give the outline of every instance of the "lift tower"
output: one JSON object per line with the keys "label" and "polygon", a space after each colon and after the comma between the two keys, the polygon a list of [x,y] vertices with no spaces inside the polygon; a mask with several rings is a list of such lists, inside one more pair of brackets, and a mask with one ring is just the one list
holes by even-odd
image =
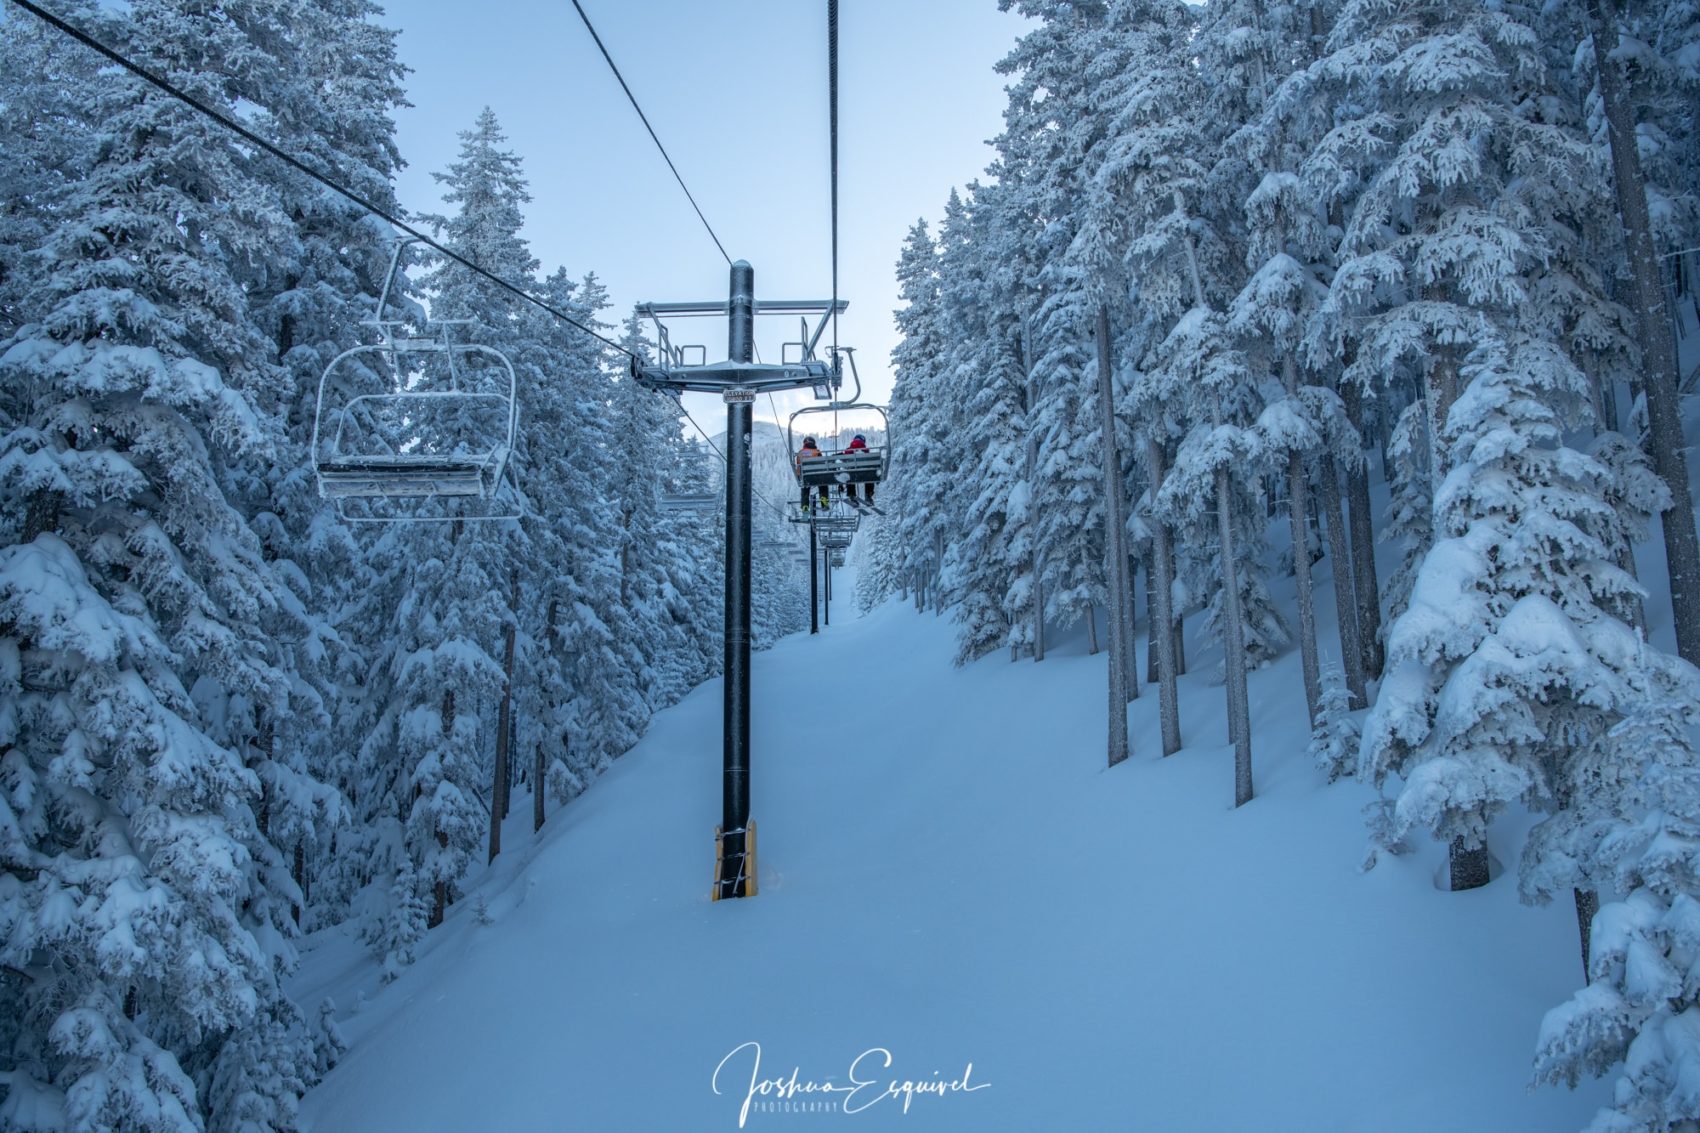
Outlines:
{"label": "lift tower", "polygon": [[[731,265],[729,299],[725,302],[639,303],[638,314],[653,319],[657,331],[658,362],[650,366],[632,362],[631,376],[641,385],[658,390],[720,393],[727,407],[724,677],[724,753],[722,822],[716,830],[716,861],[712,899],[742,897],[756,894],[755,827],[750,818],[751,447],[754,398],[758,393],[812,387],[818,397],[831,398],[842,380],[836,365],[816,358],[815,349],[833,313],[847,308],[846,301],[756,301],[751,264],[740,260]],[[704,348],[673,345],[664,319],[722,315],[729,319],[727,362],[708,364],[702,354],[694,365],[686,361],[690,351]],[[754,317],[765,312],[803,316],[804,333],[796,360],[764,364],[754,363]],[[808,315],[820,316],[812,332],[808,334]]]}

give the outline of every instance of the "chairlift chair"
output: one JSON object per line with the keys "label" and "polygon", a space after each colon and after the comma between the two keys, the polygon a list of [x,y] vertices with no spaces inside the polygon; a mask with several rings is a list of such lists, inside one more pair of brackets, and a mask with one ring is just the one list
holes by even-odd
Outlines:
{"label": "chairlift chair", "polygon": [[890,433],[888,415],[883,407],[859,400],[861,387],[855,367],[853,349],[846,347],[838,351],[850,359],[856,388],[849,400],[832,400],[824,405],[806,406],[792,413],[787,424],[788,452],[797,453],[799,445],[796,422],[799,417],[809,414],[836,413],[857,410],[870,410],[879,414],[887,440],[884,445],[854,452],[824,453],[820,456],[794,460],[794,468],[799,486],[805,488],[877,484],[884,481],[889,464]]}
{"label": "chairlift chair", "polygon": [[[494,347],[451,341],[451,328],[460,321],[444,320],[429,325],[429,336],[412,336],[405,320],[383,318],[408,240],[397,243],[372,321],[380,341],[346,350],[325,367],[318,391],[312,441],[312,457],[321,497],[335,501],[342,518],[357,521],[516,519],[520,514],[514,492],[499,500],[504,479],[509,479],[517,426],[516,374],[509,358]],[[435,510],[419,510],[424,500],[450,501]],[[351,508],[350,501],[376,501]]]}
{"label": "chairlift chair", "polygon": [[857,516],[851,515],[844,517],[829,516],[816,519],[814,524],[817,538],[822,546],[829,548],[848,546],[854,537],[859,521]]}
{"label": "chairlift chair", "polygon": [[708,513],[716,510],[719,503],[719,495],[712,492],[684,492],[680,493],[663,493],[660,498],[660,505],[663,510],[673,512],[689,512]]}

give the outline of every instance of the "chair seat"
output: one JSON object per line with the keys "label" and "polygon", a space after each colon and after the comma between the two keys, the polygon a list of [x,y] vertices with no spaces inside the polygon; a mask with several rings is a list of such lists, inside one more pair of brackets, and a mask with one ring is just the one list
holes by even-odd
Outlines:
{"label": "chair seat", "polygon": [[328,498],[374,497],[475,496],[488,494],[492,486],[486,483],[486,471],[494,465],[490,458],[404,454],[377,455],[339,458],[323,462],[317,467],[321,494]]}
{"label": "chair seat", "polygon": [[800,474],[803,485],[812,487],[846,484],[879,483],[882,478],[883,458],[877,450],[848,454],[837,454],[806,458],[800,462]]}

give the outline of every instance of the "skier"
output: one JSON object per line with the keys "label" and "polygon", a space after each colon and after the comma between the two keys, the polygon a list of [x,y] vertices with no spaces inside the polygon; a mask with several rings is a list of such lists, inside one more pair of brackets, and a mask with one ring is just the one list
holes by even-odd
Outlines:
{"label": "skier", "polygon": [[[804,515],[810,515],[809,486],[801,484],[802,470],[801,466],[804,459],[820,457],[824,454],[816,445],[815,437],[806,436],[800,449],[794,458],[794,462],[800,482],[800,499],[801,509]],[[822,484],[819,488],[819,507],[824,513],[830,506],[828,487]]]}
{"label": "skier", "polygon": [[[857,433],[844,451],[846,455],[866,454],[869,448],[863,435]],[[874,482],[870,480],[863,484],[863,498],[867,504],[872,505],[874,501]],[[855,492],[855,484],[844,484],[843,491],[847,499],[854,500]]]}

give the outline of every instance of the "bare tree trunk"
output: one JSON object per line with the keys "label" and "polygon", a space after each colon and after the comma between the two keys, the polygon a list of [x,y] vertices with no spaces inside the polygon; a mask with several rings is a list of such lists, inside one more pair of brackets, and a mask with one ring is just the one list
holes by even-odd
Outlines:
{"label": "bare tree trunk", "polygon": [[488,861],[492,861],[501,851],[501,823],[508,811],[512,696],[515,657],[516,627],[512,622],[506,627],[504,651],[504,687],[499,709],[492,786],[489,835]]}
{"label": "bare tree trunk", "polygon": [[[442,924],[449,903],[447,881],[437,880],[433,885],[433,900],[427,923],[427,929]],[[442,730],[445,737],[452,736],[456,717],[456,696],[453,687],[444,691],[441,713]],[[434,834],[439,847],[446,848],[448,841],[447,834],[439,828]]]}
{"label": "bare tree trunk", "polygon": [[1125,502],[1125,490],[1122,481],[1115,424],[1110,331],[1107,305],[1100,303],[1097,315],[1098,386],[1102,434],[1101,451],[1104,476],[1106,581],[1109,592],[1107,616],[1109,640],[1109,695],[1108,766],[1114,766],[1128,758],[1127,704],[1130,699],[1129,676],[1128,605]]}
{"label": "bare tree trunk", "polygon": [[298,838],[293,846],[292,867],[292,876],[301,895],[301,904],[296,905],[293,911],[294,922],[299,926],[305,905],[310,899],[311,886],[308,874],[305,839]]}
{"label": "bare tree trunk", "polygon": [[[1121,591],[1123,598],[1123,616],[1122,639],[1125,651],[1124,668],[1127,698],[1129,704],[1140,696],[1137,659],[1137,638],[1135,634],[1135,621],[1134,582],[1137,576],[1136,564],[1128,554],[1121,557],[1122,567]],[[1124,549],[1128,542],[1124,527],[1123,543]]]}
{"label": "bare tree trunk", "polygon": [[[1159,702],[1163,755],[1168,756],[1181,749],[1181,738],[1178,711],[1177,673],[1172,596],[1173,563],[1169,530],[1153,507],[1152,524],[1153,553],[1148,577],[1151,581],[1150,618],[1153,629],[1153,651],[1156,657],[1159,688]],[[1151,497],[1154,505],[1165,475],[1165,453],[1162,441],[1152,440],[1146,444]]]}
{"label": "bare tree trunk", "polygon": [[1033,603],[1033,658],[1036,663],[1045,660],[1044,590],[1042,579],[1042,563],[1036,558],[1034,563],[1033,586],[1034,594]]}
{"label": "bare tree trunk", "polygon": [[[1360,647],[1366,679],[1379,679],[1385,663],[1384,647],[1381,638],[1379,587],[1374,555],[1375,539],[1372,520],[1367,459],[1361,459],[1352,467],[1347,469],[1347,504],[1351,536],[1353,592],[1356,600]],[[1361,393],[1354,381],[1342,380],[1339,384],[1348,419],[1362,439],[1364,418]]]}
{"label": "bare tree trunk", "polygon": [[1301,659],[1304,690],[1310,723],[1314,728],[1320,711],[1320,677],[1315,624],[1315,609],[1309,548],[1307,507],[1308,481],[1305,471],[1303,455],[1296,449],[1288,453],[1288,501],[1297,597]]}
{"label": "bare tree trunk", "polygon": [[1158,628],[1161,623],[1158,621],[1154,592],[1155,563],[1153,558],[1146,571],[1146,606],[1148,629],[1146,679],[1147,684],[1157,684],[1159,680],[1158,665]]}
{"label": "bare tree trunk", "polygon": [[545,820],[545,796],[546,757],[543,745],[540,741],[535,746],[532,776],[533,780],[533,824],[534,833],[540,830]]}
{"label": "bare tree trunk", "polygon": [[1227,663],[1227,694],[1230,729],[1235,749],[1235,806],[1245,805],[1253,796],[1246,657],[1243,630],[1243,616],[1238,586],[1231,483],[1228,469],[1220,466],[1215,473],[1220,546],[1222,559],[1224,626],[1224,650]]}
{"label": "bare tree trunk", "polygon": [[[1045,607],[1043,578],[1044,564],[1042,549],[1036,537],[1033,541],[1032,560],[1033,596],[1033,658],[1035,662],[1043,661],[1045,656],[1045,638],[1044,615]],[[1025,395],[1025,409],[1030,414],[1037,403],[1037,391],[1032,376],[1033,356],[1030,314],[1023,314],[1023,331],[1019,340],[1022,352],[1022,364],[1028,380]],[[1036,477],[1038,437],[1032,430],[1029,417],[1029,432],[1026,448],[1026,473],[1030,491],[1036,490]],[[1029,504],[1029,524],[1037,532],[1036,510]]]}
{"label": "bare tree trunk", "polygon": [[1700,548],[1684,453],[1674,336],[1651,231],[1645,181],[1638,157],[1634,113],[1614,56],[1619,44],[1616,6],[1611,0],[1588,0],[1600,95],[1609,136],[1613,178],[1631,274],[1633,300],[1643,351],[1643,388],[1647,403],[1652,461],[1671,494],[1671,506],[1661,514],[1678,655],[1691,663],[1700,665]]}
{"label": "bare tree trunk", "polygon": [[1319,468],[1320,492],[1329,547],[1328,552],[1334,576],[1334,590],[1344,673],[1352,710],[1367,706],[1365,675],[1355,600],[1353,592],[1337,471],[1333,457],[1325,454],[1321,459]]}
{"label": "bare tree trunk", "polygon": [[942,614],[942,595],[938,577],[942,570],[943,559],[945,554],[945,537],[943,531],[935,531],[934,536],[935,547],[934,570],[931,599],[933,612],[936,618]]}
{"label": "bare tree trunk", "polygon": [[1177,611],[1172,626],[1172,647],[1176,661],[1175,666],[1177,675],[1186,675],[1188,671],[1184,640],[1184,611]]}
{"label": "bare tree trunk", "polygon": [[1094,603],[1088,601],[1086,622],[1088,631],[1089,655],[1095,655],[1098,651],[1098,637],[1096,623],[1096,611]]}

